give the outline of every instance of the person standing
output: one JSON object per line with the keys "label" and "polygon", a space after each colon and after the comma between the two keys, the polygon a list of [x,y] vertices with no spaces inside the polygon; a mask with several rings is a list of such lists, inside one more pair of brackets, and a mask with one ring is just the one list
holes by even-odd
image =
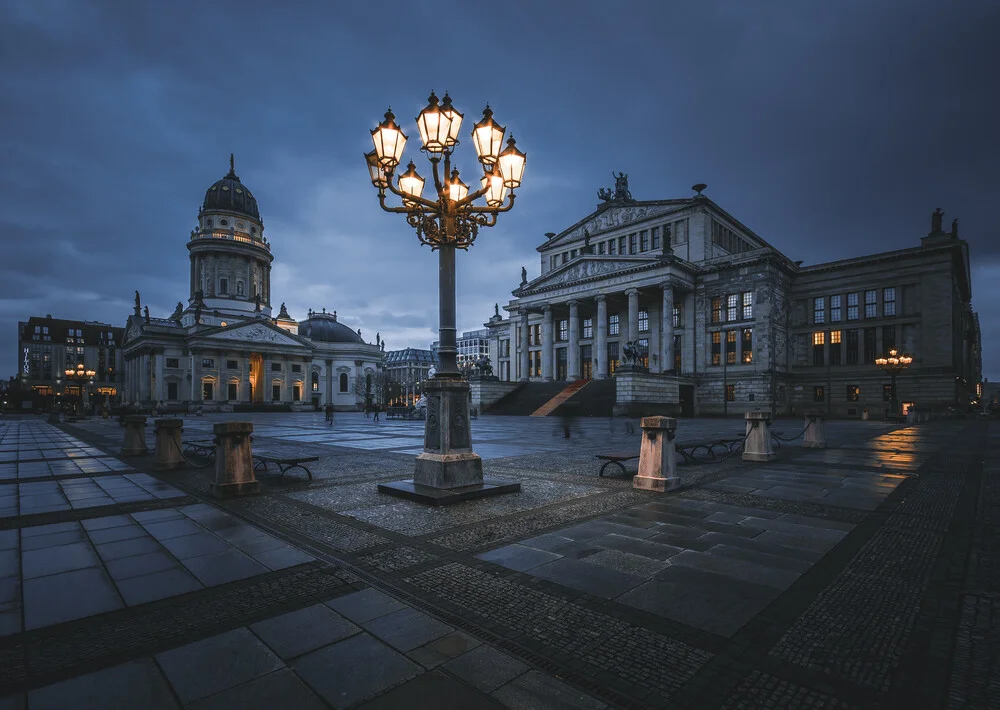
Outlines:
{"label": "person standing", "polygon": [[325,419],[328,425],[332,426],[334,422],[334,408],[332,403],[328,403],[325,407]]}
{"label": "person standing", "polygon": [[380,421],[379,416],[380,408],[378,404],[372,404],[373,418],[373,422],[377,422]]}

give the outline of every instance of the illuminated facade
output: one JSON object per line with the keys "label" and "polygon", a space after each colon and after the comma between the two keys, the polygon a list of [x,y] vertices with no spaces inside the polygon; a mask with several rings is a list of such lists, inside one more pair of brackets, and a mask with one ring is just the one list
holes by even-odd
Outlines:
{"label": "illuminated facade", "polygon": [[198,214],[198,224],[189,236],[190,280],[187,306],[180,302],[168,318],[152,317],[141,305],[138,291],[133,314],[128,319],[124,335],[125,400],[131,403],[200,406],[210,410],[247,405],[303,408],[331,403],[338,409],[356,409],[382,364],[381,344],[364,342],[361,333],[338,321],[336,312],[311,311],[301,323],[290,316],[283,304],[274,316],[270,280],[273,257],[255,198],[235,173],[232,157],[228,174],[209,188]]}
{"label": "illuminated facade", "polygon": [[[704,414],[734,414],[760,407],[786,412],[817,408],[839,416],[881,415],[888,406],[888,379],[874,364],[874,358],[895,347],[914,356],[914,364],[898,378],[898,399],[934,407],[967,404],[981,373],[978,320],[971,306],[968,243],[958,238],[956,220],[950,233],[942,230],[940,210],[932,218],[932,230],[917,247],[811,266],[792,261],[700,192],[687,199],[635,201],[621,175],[614,194],[603,190],[597,210],[539,246],[541,274],[529,281],[525,272],[509,303],[488,322],[491,361],[500,381],[616,379],[618,403],[623,410]],[[638,366],[619,372],[629,342],[638,348]]]}

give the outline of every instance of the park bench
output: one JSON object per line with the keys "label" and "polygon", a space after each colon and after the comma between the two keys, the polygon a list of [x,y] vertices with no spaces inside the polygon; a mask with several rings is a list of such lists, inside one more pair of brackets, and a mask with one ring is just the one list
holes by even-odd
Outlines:
{"label": "park bench", "polygon": [[216,454],[216,442],[210,438],[203,440],[191,440],[182,442],[184,449],[184,454],[191,454],[209,458],[214,458]]}
{"label": "park bench", "polygon": [[605,461],[599,472],[599,477],[603,477],[608,466],[615,465],[619,467],[623,475],[635,475],[627,470],[622,462],[639,458],[639,453],[622,452],[620,453],[599,454],[594,457],[601,461]]}
{"label": "park bench", "polygon": [[312,481],[312,475],[310,471],[304,464],[320,460],[318,456],[304,456],[298,457],[280,456],[269,454],[253,454],[254,464],[254,469],[262,468],[265,471],[269,471],[267,467],[269,463],[276,464],[279,468],[281,478],[290,470],[296,468],[301,468],[308,475],[308,480]]}
{"label": "park bench", "polygon": [[387,419],[407,419],[407,407],[390,407],[386,409],[386,415]]}

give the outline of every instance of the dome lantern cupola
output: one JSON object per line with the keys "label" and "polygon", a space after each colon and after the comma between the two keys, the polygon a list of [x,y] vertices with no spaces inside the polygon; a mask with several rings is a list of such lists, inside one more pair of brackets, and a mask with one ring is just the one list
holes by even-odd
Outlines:
{"label": "dome lantern cupola", "polygon": [[246,216],[258,222],[261,221],[256,199],[236,175],[234,167],[234,156],[231,152],[230,159],[230,170],[224,177],[209,187],[206,193],[202,208],[203,211],[220,211],[233,213]]}

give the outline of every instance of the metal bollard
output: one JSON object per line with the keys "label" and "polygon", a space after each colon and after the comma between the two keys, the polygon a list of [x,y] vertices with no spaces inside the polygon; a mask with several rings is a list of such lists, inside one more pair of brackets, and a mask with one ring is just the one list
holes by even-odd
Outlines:
{"label": "metal bollard", "polygon": [[742,456],[743,461],[769,461],[775,457],[772,445],[770,431],[771,411],[749,411],[745,413],[746,427],[746,439]]}
{"label": "metal bollard", "polygon": [[259,492],[260,486],[254,475],[250,436],[254,426],[249,422],[226,422],[213,425],[217,445],[216,462],[216,480],[211,485],[211,491],[216,497],[224,498]]}
{"label": "metal bollard", "polygon": [[633,487],[637,489],[661,492],[677,489],[681,484],[681,479],[677,476],[676,465],[675,434],[677,425],[676,418],[659,416],[641,418],[642,433],[638,474],[633,477]]}
{"label": "metal bollard", "polygon": [[127,415],[125,418],[125,432],[121,455],[126,456],[135,456],[146,455],[148,451],[145,437],[146,415]]}
{"label": "metal bollard", "polygon": [[156,419],[154,423],[156,454],[154,465],[154,470],[166,470],[186,467],[186,463],[183,457],[181,447],[183,420],[172,418]]}
{"label": "metal bollard", "polygon": [[802,446],[805,448],[826,448],[825,421],[824,414],[818,410],[813,410],[806,412],[805,423],[806,427]]}

